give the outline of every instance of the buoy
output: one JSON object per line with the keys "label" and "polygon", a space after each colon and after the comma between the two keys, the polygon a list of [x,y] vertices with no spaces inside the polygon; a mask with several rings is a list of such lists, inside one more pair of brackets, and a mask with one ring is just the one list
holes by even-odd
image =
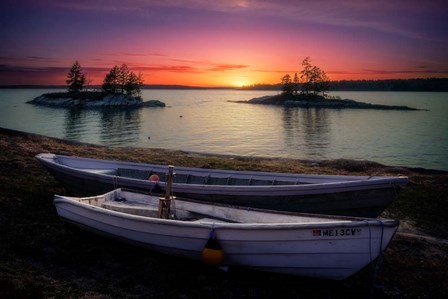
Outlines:
{"label": "buoy", "polygon": [[153,174],[147,179],[152,182],[156,182],[160,181],[160,179],[158,175],[157,174]]}
{"label": "buoy", "polygon": [[215,235],[214,231],[213,229],[207,242],[202,252],[202,260],[205,265],[211,267],[217,267],[221,266],[224,260],[224,252]]}

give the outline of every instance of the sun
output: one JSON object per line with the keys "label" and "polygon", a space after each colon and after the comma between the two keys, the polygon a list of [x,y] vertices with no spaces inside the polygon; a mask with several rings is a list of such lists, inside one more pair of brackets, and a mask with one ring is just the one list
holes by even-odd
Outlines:
{"label": "sun", "polygon": [[243,87],[249,85],[248,81],[240,78],[236,78],[236,79],[232,81],[232,85],[236,87]]}

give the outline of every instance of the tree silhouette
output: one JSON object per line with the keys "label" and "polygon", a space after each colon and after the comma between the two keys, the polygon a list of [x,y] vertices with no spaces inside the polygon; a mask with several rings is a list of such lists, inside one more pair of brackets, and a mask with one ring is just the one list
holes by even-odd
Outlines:
{"label": "tree silhouette", "polygon": [[311,58],[307,57],[302,61],[302,65],[303,69],[300,73],[300,77],[302,82],[302,93],[308,95],[312,88],[312,86],[314,79],[313,73],[315,73],[315,69],[313,72],[313,67],[310,63],[310,59]]}
{"label": "tree silhouette", "polygon": [[317,78],[313,86],[314,86],[314,93],[316,94],[320,92],[321,92],[324,94],[330,87],[330,81],[326,74],[323,70],[318,69],[316,77]]}
{"label": "tree silhouette", "polygon": [[78,61],[75,61],[75,62],[68,73],[66,82],[68,86],[68,91],[71,92],[79,92],[83,89],[86,82],[86,76],[82,70],[80,65]]}
{"label": "tree silhouette", "polygon": [[131,72],[125,85],[125,89],[126,93],[131,95],[134,96],[139,96],[141,93],[141,86],[143,85],[143,81],[141,73],[140,72],[138,76]]}
{"label": "tree silhouette", "polygon": [[330,85],[330,81],[325,72],[318,67],[311,65],[309,57],[306,57],[302,62],[303,69],[300,73],[300,81],[297,73],[295,73],[293,81],[288,73],[282,77],[281,85],[282,87],[282,94],[289,95],[298,95],[299,85],[301,89],[301,94],[308,95],[311,93],[315,95],[321,92],[324,94],[329,89]]}
{"label": "tree silhouette", "polygon": [[286,75],[282,77],[282,83],[281,81],[282,89],[282,93],[286,95],[292,95],[294,90],[294,87],[289,74],[286,74]]}
{"label": "tree silhouette", "polygon": [[114,66],[110,71],[105,77],[103,81],[102,89],[106,92],[111,93],[119,93],[119,73],[120,71],[118,66]]}
{"label": "tree silhouette", "polygon": [[299,79],[297,73],[295,73],[294,78],[292,83],[293,85],[293,91],[294,95],[297,95],[298,94],[299,84]]}
{"label": "tree silhouette", "polygon": [[313,94],[317,94],[320,92],[325,92],[329,87],[329,80],[325,72],[318,67],[311,65],[309,56],[302,61],[303,70],[300,72],[301,76],[300,76],[302,83],[302,93],[308,95],[311,91]]}
{"label": "tree silhouette", "polygon": [[141,92],[141,88],[143,85],[143,79],[140,73],[137,77],[133,72],[129,70],[126,64],[122,64],[119,68],[116,64],[105,77],[103,81],[102,89],[106,92],[115,94],[118,93],[124,94],[125,93],[134,96],[139,96]]}
{"label": "tree silhouette", "polygon": [[120,92],[123,93],[125,92],[127,83],[128,83],[129,77],[131,72],[129,70],[126,64],[122,64],[118,69],[118,87]]}

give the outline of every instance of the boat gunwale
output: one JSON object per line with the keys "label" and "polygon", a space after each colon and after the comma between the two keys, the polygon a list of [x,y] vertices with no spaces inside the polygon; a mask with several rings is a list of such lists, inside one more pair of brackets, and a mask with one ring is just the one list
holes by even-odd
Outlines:
{"label": "boat gunwale", "polygon": [[[127,219],[144,222],[150,222],[160,224],[167,224],[185,227],[208,227],[232,229],[267,229],[276,230],[293,229],[328,228],[340,228],[365,226],[372,227],[378,226],[389,227],[398,227],[400,221],[391,219],[375,218],[350,217],[346,216],[335,216],[315,214],[268,210],[252,208],[243,208],[221,204],[213,204],[205,203],[188,199],[183,201],[191,203],[197,203],[202,205],[206,205],[222,207],[230,209],[249,211],[254,211],[267,214],[271,213],[276,214],[282,214],[292,216],[303,216],[309,218],[319,218],[336,219],[341,221],[294,223],[277,222],[267,223],[250,223],[220,222],[218,218],[216,222],[212,222],[189,221],[169,219],[162,219],[153,217],[143,216],[112,210],[84,202],[77,201],[87,197],[72,197],[54,194],[54,204],[61,203],[69,204],[104,214],[108,214]],[[104,197],[108,194],[116,192],[118,189],[90,198]]]}
{"label": "boat gunwale", "polygon": [[[300,176],[305,179],[311,179],[315,178],[320,180],[341,178],[341,180],[333,182],[325,182],[309,183],[294,185],[216,185],[183,183],[173,183],[180,188],[195,188],[206,189],[209,191],[227,192],[232,189],[236,192],[243,191],[248,191],[252,192],[281,189],[285,191],[311,191],[317,187],[325,189],[329,188],[344,189],[348,187],[370,187],[378,185],[384,185],[384,188],[390,188],[391,185],[400,188],[401,185],[406,185],[408,181],[408,177],[402,176],[352,176],[295,174],[268,172],[250,172],[233,170],[207,169],[203,171],[222,172],[227,172],[230,174],[237,172],[242,175],[252,174],[260,176],[267,175],[265,176],[281,175],[288,177]],[[148,170],[144,167],[153,166],[159,168],[165,168],[168,166],[151,164],[144,164],[136,162],[126,162],[67,156],[47,153],[35,155],[37,159],[47,165],[52,165],[55,167],[69,170],[84,175],[89,174],[96,177],[110,177],[113,181],[115,177],[119,180],[128,180],[142,183],[142,181],[149,185],[158,185],[163,188],[166,184],[165,182],[156,182],[111,174],[91,171],[87,168],[79,168],[57,162],[57,158],[60,157],[82,161],[83,160],[91,161],[104,164],[130,164],[140,168],[139,170]],[[191,168],[194,172],[201,168],[176,167],[176,171],[187,171]],[[118,170],[115,166],[109,170]],[[329,192],[335,192],[333,189]]]}
{"label": "boat gunwale", "polygon": [[[235,173],[243,175],[270,176],[276,175],[282,177],[294,177],[332,179],[343,178],[347,181],[369,180],[369,181],[386,178],[395,178],[406,179],[406,176],[379,176],[357,175],[327,175],[313,174],[293,173],[277,172],[255,171],[232,170],[228,169],[222,169],[204,168],[194,167],[176,166],[176,171],[181,172],[185,171],[204,172],[208,172],[228,174],[235,174]],[[37,159],[74,169],[83,169],[87,171],[90,168],[79,168],[64,164],[56,159],[60,158],[72,160],[92,162],[102,164],[111,164],[130,165],[136,167],[135,169],[142,170],[147,170],[148,167],[160,168],[164,170],[168,167],[168,165],[158,164],[154,164],[139,162],[100,159],[84,157],[71,156],[49,153],[40,153],[36,155]],[[116,167],[110,169],[116,171]]]}

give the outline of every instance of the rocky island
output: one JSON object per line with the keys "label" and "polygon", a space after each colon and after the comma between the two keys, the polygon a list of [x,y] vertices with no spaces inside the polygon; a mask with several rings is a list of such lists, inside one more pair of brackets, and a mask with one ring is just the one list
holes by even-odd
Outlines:
{"label": "rocky island", "polygon": [[37,97],[27,103],[46,106],[59,107],[94,108],[104,108],[108,107],[123,108],[146,107],[166,107],[165,103],[157,100],[143,101],[140,95],[143,84],[143,79],[141,74],[136,75],[135,73],[129,70],[125,63],[120,66],[116,65],[105,76],[100,90],[96,91],[83,91],[87,81],[87,77],[77,60],[73,65],[68,73],[66,82],[68,91],[66,92],[47,93]]}
{"label": "rocky island", "polygon": [[309,56],[302,61],[303,69],[298,73],[293,76],[286,74],[282,77],[281,86],[281,94],[270,96],[257,97],[247,101],[236,101],[240,103],[274,105],[289,107],[312,108],[347,109],[366,109],[389,110],[405,110],[412,111],[423,110],[406,106],[388,105],[375,104],[360,102],[349,99],[342,99],[338,97],[331,97],[325,96],[325,92],[329,90],[330,85],[330,81],[325,72],[317,66],[311,64]]}
{"label": "rocky island", "polygon": [[405,110],[416,111],[421,109],[414,108],[406,106],[386,105],[375,104],[360,102],[348,99],[328,98],[321,95],[311,94],[307,95],[303,94],[294,95],[286,94],[278,94],[278,95],[258,97],[247,101],[237,101],[237,103],[259,104],[270,105],[279,105],[287,107],[316,108],[322,108],[343,109],[347,108],[354,109],[368,109],[391,110]]}
{"label": "rocky island", "polygon": [[124,107],[128,108],[135,107],[165,107],[166,104],[158,100],[143,101],[141,97],[137,96],[133,96],[126,94],[118,94],[103,92],[63,92],[59,93],[48,93],[37,97],[26,103],[56,107],[100,108],[101,107]]}

